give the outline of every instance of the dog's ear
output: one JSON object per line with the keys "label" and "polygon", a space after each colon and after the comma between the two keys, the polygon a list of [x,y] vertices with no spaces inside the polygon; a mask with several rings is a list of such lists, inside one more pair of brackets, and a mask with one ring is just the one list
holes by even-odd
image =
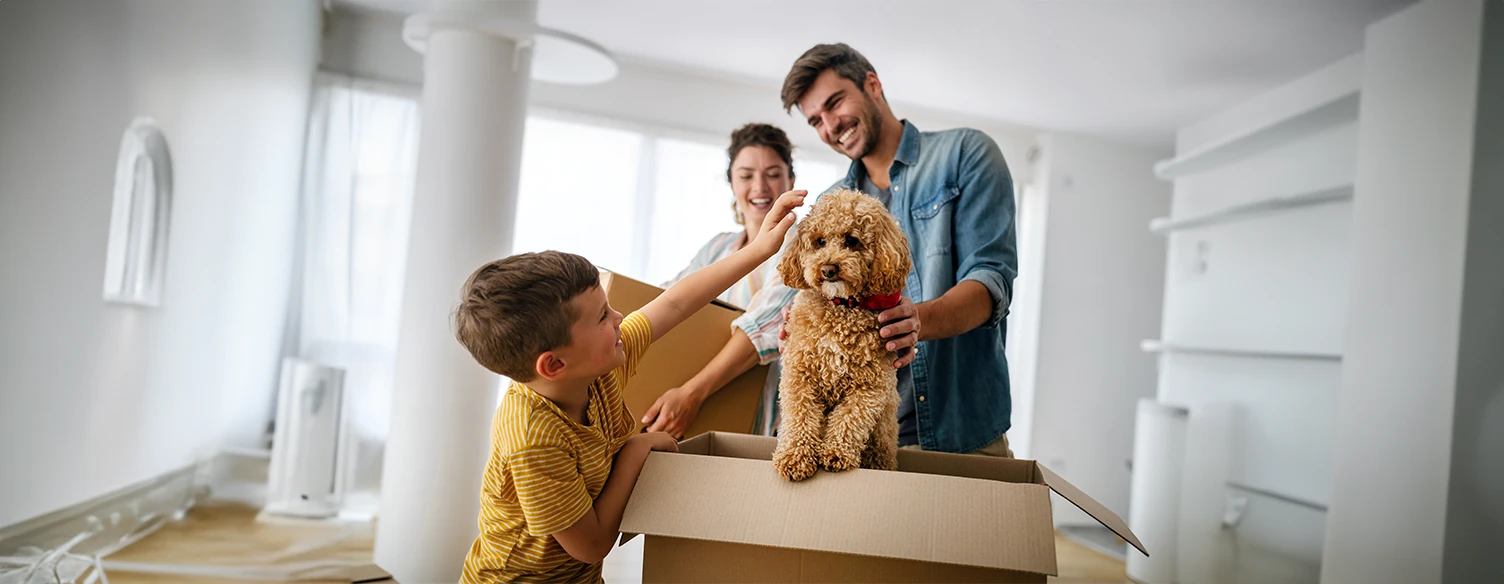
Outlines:
{"label": "dog's ear", "polygon": [[872,274],[868,279],[869,295],[888,294],[902,291],[908,273],[912,269],[907,238],[893,217],[883,212],[875,214],[872,229],[874,235],[873,248],[874,257]]}
{"label": "dog's ear", "polygon": [[808,247],[802,234],[796,233],[792,238],[792,246],[786,243],[780,260],[778,264],[778,271],[785,286],[795,290],[806,290],[810,288],[803,275],[802,257],[806,252]]}

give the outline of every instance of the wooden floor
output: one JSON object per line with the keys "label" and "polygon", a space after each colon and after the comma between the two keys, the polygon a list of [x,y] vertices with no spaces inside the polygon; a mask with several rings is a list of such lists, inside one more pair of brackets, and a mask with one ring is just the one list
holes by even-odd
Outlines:
{"label": "wooden floor", "polygon": [[[259,523],[255,521],[256,510],[242,505],[209,503],[196,506],[183,521],[167,525],[155,533],[108,557],[107,561],[220,567],[253,566],[268,568],[308,567],[315,563],[339,562],[360,563],[370,561],[374,542],[374,529],[368,524],[348,528],[320,525],[296,525]],[[1060,576],[1049,581],[1061,584],[1118,584],[1127,582],[1122,562],[1057,535],[1056,542]],[[616,550],[606,559],[605,579],[612,583],[640,582],[641,547],[640,539]],[[112,584],[179,583],[227,584],[249,582],[254,580],[206,577],[202,575],[170,575],[126,572],[107,568],[107,577]],[[326,572],[324,578],[304,581],[333,583],[349,581]]]}

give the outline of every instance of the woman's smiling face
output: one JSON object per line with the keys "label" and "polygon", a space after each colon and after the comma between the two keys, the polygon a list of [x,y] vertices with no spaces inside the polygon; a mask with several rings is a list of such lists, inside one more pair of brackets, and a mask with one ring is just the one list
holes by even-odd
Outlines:
{"label": "woman's smiling face", "polygon": [[763,146],[747,146],[739,151],[731,166],[731,184],[737,208],[749,233],[755,233],[778,196],[793,188],[788,167],[773,149]]}

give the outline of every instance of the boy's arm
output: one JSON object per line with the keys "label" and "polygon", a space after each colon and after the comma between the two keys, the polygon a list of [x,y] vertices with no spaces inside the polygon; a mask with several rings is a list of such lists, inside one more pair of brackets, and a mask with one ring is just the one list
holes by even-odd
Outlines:
{"label": "boy's arm", "polygon": [[797,190],[782,194],[766,217],[755,239],[733,254],[686,276],[639,310],[650,320],[654,342],[688,317],[706,305],[777,252],[794,222],[792,210],[802,204],[807,191]]}
{"label": "boy's arm", "polygon": [[601,562],[611,550],[617,538],[625,507],[647,457],[653,450],[677,452],[677,443],[665,433],[648,433],[631,436],[618,452],[609,477],[590,510],[570,527],[552,535],[570,556],[580,561],[591,564]]}

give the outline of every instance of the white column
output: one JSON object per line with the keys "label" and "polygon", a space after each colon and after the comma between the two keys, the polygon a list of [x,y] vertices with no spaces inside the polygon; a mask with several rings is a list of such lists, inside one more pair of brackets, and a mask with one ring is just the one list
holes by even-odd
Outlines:
{"label": "white column", "polygon": [[[403,583],[454,582],[459,579],[464,556],[476,536],[480,489],[489,446],[489,425],[497,400],[498,377],[478,365],[452,335],[451,315],[466,277],[481,264],[508,255],[512,240],[531,59],[530,47],[474,26],[425,21],[419,34],[426,37],[425,78],[422,100],[422,127],[389,438],[386,453],[374,561]],[[508,10],[535,9],[532,3],[498,3]],[[410,35],[422,14],[407,23]]]}

